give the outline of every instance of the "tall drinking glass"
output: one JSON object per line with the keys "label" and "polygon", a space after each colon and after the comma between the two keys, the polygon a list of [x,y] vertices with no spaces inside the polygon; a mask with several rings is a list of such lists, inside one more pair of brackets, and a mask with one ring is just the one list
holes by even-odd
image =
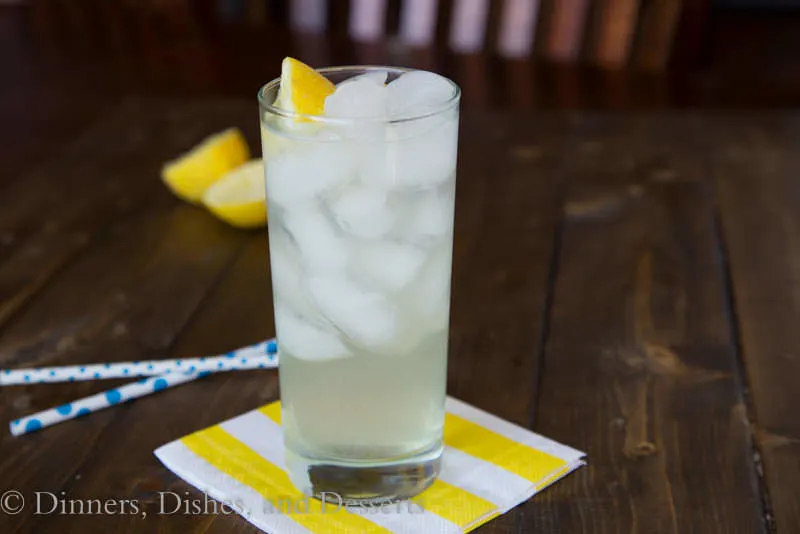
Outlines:
{"label": "tall drinking glass", "polygon": [[[279,369],[287,468],[295,485],[306,494],[355,502],[401,499],[416,495],[432,483],[438,474],[443,436],[458,123],[460,90],[454,83],[442,78],[451,92],[447,101],[402,116],[350,118],[299,115],[274,107],[280,79],[274,80],[259,90],[260,116],[268,200],[270,261],[280,362]],[[389,82],[407,72],[405,68],[339,67],[318,71],[335,84],[362,75],[377,76],[387,71]]]}

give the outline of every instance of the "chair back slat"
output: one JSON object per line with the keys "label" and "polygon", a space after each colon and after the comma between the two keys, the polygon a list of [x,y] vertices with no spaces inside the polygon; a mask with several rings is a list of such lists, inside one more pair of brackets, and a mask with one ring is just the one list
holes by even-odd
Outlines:
{"label": "chair back slat", "polygon": [[327,29],[328,13],[328,0],[290,0],[289,20],[292,29],[306,32],[319,33],[323,32]]}
{"label": "chair back slat", "polygon": [[[426,48],[436,53],[439,44],[458,54],[485,52],[513,59],[539,56],[556,63],[588,62],[612,70],[629,67],[652,72],[662,71],[672,64],[687,64],[701,56],[708,25],[710,0],[127,0],[116,2],[105,0],[38,0],[31,5],[33,34],[49,34],[53,40],[65,39],[72,46],[94,46],[92,39],[107,41],[110,49],[141,48],[135,38],[150,44],[166,19],[193,39],[214,23],[283,27],[309,35],[335,36],[338,43],[344,38],[367,46],[379,59],[381,50],[394,55],[384,57],[401,63]],[[145,22],[133,30],[133,20],[125,22],[123,13],[135,12],[146,18],[154,15],[153,23]],[[97,20],[107,16],[112,19],[99,34],[92,29]]]}
{"label": "chair back slat", "polygon": [[385,32],[387,0],[351,0],[350,9],[349,26],[350,36],[357,41],[373,41],[382,37]]}
{"label": "chair back slat", "polygon": [[544,55],[548,58],[557,62],[570,62],[575,61],[579,58],[584,39],[584,33],[590,5],[588,0],[554,0],[550,10],[549,19],[546,23],[546,35],[544,49]]}
{"label": "chair back slat", "polygon": [[489,11],[489,0],[455,0],[451,20],[449,44],[454,52],[464,53],[478,52],[483,48],[486,34]]}
{"label": "chair back slat", "polygon": [[412,46],[426,46],[434,42],[435,37],[439,8],[439,4],[438,0],[404,0],[401,6],[401,10],[399,32],[401,40],[405,43]]}
{"label": "chair back slat", "polygon": [[591,51],[591,59],[600,66],[611,68],[618,68],[626,65],[630,57],[637,25],[640,4],[640,0],[604,0],[599,2],[594,24],[594,31],[595,39]]}
{"label": "chair back slat", "polygon": [[498,53],[505,57],[524,57],[530,55],[535,37],[536,27],[540,4],[539,0],[504,0],[503,10],[501,16],[497,44]]}

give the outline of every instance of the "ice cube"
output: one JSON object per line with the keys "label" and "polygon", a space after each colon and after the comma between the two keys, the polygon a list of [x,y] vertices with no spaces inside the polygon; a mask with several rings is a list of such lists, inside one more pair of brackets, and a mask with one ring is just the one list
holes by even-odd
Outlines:
{"label": "ice cube", "polygon": [[270,125],[268,126],[262,123],[261,127],[262,155],[264,160],[268,161],[276,157],[280,154],[286,151],[289,146],[289,142],[285,136],[281,136],[275,129],[274,120],[270,120]]}
{"label": "ice cube", "polygon": [[316,276],[309,279],[309,289],[326,318],[352,341],[367,348],[386,347],[395,336],[397,326],[393,307],[385,296],[362,288],[343,276]]}
{"label": "ice cube", "polygon": [[273,292],[277,301],[283,306],[287,306],[295,314],[307,320],[312,319],[319,321],[320,317],[318,312],[313,305],[313,301],[302,279],[303,270],[299,253],[284,229],[274,222],[269,227],[270,257],[270,269],[272,277]]}
{"label": "ice cube", "polygon": [[325,115],[330,117],[351,118],[385,117],[387,110],[386,88],[373,80],[365,77],[346,81],[337,86],[335,92],[326,98],[324,107]]}
{"label": "ice cube", "polygon": [[388,110],[390,117],[404,117],[421,115],[440,108],[454,97],[454,89],[452,84],[442,76],[426,71],[412,71],[402,75],[386,86]]}
{"label": "ice cube", "polygon": [[267,194],[270,201],[285,207],[308,201],[352,178],[356,171],[355,159],[348,144],[340,142],[335,143],[321,142],[309,143],[295,142],[290,150],[283,151],[266,160],[266,172]]}
{"label": "ice cube", "polygon": [[347,253],[344,242],[336,233],[329,218],[315,205],[291,210],[286,213],[285,220],[285,226],[299,249],[306,272],[337,272],[342,270],[346,267],[347,259]]}
{"label": "ice cube", "polygon": [[394,221],[394,217],[387,204],[388,195],[385,190],[373,187],[355,186],[347,189],[331,204],[331,209],[341,228],[346,232],[360,238],[376,238],[386,233],[391,228]]}
{"label": "ice cube", "polygon": [[391,292],[395,292],[405,287],[414,280],[425,260],[425,253],[416,246],[385,241],[362,243],[356,250],[354,270],[367,280],[376,284],[383,289]]}
{"label": "ice cube", "polygon": [[275,311],[275,319],[278,341],[280,349],[300,359],[312,361],[323,361],[348,357],[349,352],[345,345],[334,335],[319,329],[305,322],[299,317],[286,308],[278,306]]}
{"label": "ice cube", "polygon": [[442,190],[427,191],[416,193],[410,198],[403,202],[409,207],[396,223],[397,235],[413,243],[424,244],[451,232],[453,227],[454,193],[454,187],[449,185]]}
{"label": "ice cube", "polygon": [[443,246],[431,256],[428,262],[423,268],[411,294],[411,304],[419,320],[419,324],[431,332],[446,328],[449,318],[449,308],[452,259],[452,247],[448,244]]}
{"label": "ice cube", "polygon": [[409,134],[397,132],[399,128],[418,128],[417,121],[411,121],[407,124],[393,125],[388,128],[389,141],[360,147],[360,177],[363,182],[383,187],[419,188],[424,187],[433,187],[446,181],[452,177],[456,168],[458,122],[454,117],[437,117],[425,119],[427,127],[436,122],[433,127],[424,131],[414,131]]}
{"label": "ice cube", "polygon": [[358,75],[342,82],[338,85],[340,85],[356,81],[368,80],[380,86],[384,86],[386,82],[388,75],[388,71],[374,70],[369,71],[364,73],[365,74]]}

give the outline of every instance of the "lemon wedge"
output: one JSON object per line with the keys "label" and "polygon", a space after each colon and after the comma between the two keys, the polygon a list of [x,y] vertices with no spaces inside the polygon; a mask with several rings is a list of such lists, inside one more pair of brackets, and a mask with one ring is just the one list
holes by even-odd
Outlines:
{"label": "lemon wedge", "polygon": [[281,78],[279,92],[276,101],[277,106],[286,110],[305,115],[323,115],[325,99],[335,91],[335,85],[309,66],[291,57],[286,57],[282,63]]}
{"label": "lemon wedge", "polygon": [[172,161],[165,164],[162,170],[162,179],[171,190],[179,197],[191,203],[199,203],[206,189],[219,179],[223,175],[244,163],[251,157],[248,145],[241,132],[235,128],[230,128],[207,138],[187,153]]}
{"label": "lemon wedge", "polygon": [[207,189],[203,195],[203,204],[217,217],[233,226],[240,228],[256,228],[265,226],[267,219],[265,200],[266,199],[264,165],[262,159],[255,159],[244,164],[226,174]]}

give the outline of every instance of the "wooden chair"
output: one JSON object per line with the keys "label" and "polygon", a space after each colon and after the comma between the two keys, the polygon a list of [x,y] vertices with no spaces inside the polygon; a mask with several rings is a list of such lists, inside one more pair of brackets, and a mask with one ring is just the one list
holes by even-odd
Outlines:
{"label": "wooden chair", "polygon": [[556,62],[576,62],[584,60],[608,68],[636,67],[656,71],[665,69],[673,56],[674,44],[680,40],[679,27],[686,27],[689,34],[701,28],[708,2],[704,0],[404,0],[395,3],[383,0],[290,0],[289,25],[297,31],[322,33],[328,31],[334,11],[350,10],[345,16],[350,37],[357,41],[374,41],[393,36],[387,22],[387,14],[399,4],[399,22],[396,32],[397,38],[408,46],[424,48],[442,39],[456,54],[490,51],[509,58],[527,57],[535,53]]}
{"label": "wooden chair", "polygon": [[55,23],[73,27],[77,39],[86,33],[81,28],[97,17],[96,13],[131,11],[174,24],[197,25],[198,13],[226,23],[270,24],[274,26],[289,26],[292,30],[309,34],[346,33],[346,37],[358,43],[397,42],[408,48],[444,47],[458,54],[488,53],[507,58],[526,58],[536,55],[557,63],[587,62],[611,69],[630,67],[652,71],[665,70],[676,51],[686,59],[697,54],[709,0],[191,0],[122,0],[115,2],[92,0],[34,0],[32,4],[58,5],[65,18]]}

